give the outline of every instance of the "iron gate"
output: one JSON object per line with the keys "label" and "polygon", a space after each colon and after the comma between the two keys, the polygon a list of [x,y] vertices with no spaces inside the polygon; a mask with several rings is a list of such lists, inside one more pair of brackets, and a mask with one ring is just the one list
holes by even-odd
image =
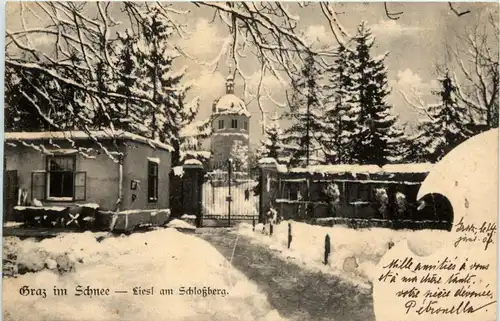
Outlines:
{"label": "iron gate", "polygon": [[260,171],[251,169],[243,171],[234,169],[230,160],[227,165],[216,170],[206,173],[202,189],[202,216],[201,225],[207,227],[228,227],[242,222],[253,223],[257,224],[259,215],[259,190],[258,185],[260,177]]}

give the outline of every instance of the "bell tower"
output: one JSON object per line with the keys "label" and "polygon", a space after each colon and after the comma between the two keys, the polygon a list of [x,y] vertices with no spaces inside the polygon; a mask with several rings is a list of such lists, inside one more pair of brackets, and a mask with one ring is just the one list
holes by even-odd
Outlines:
{"label": "bell tower", "polygon": [[226,79],[226,94],[234,94],[234,77],[231,71],[231,67],[229,70],[229,74]]}
{"label": "bell tower", "polygon": [[[234,74],[229,67],[229,74],[226,79],[225,87],[225,93],[219,98],[215,100],[212,106],[212,134],[211,138],[212,168],[226,170],[228,160],[234,151],[240,149],[235,144],[242,146],[249,146],[250,114],[243,100],[235,95],[235,83]],[[248,151],[240,155],[241,160],[248,157]],[[238,162],[243,164],[243,161]]]}

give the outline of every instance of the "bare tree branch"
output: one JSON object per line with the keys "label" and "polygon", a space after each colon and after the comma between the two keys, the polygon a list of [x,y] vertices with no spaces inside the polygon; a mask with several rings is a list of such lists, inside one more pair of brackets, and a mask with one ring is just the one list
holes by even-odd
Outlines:
{"label": "bare tree branch", "polygon": [[389,12],[387,2],[384,2],[384,7],[386,15],[389,19],[393,20],[397,20],[401,17],[398,17],[404,13],[405,12]]}
{"label": "bare tree branch", "polygon": [[470,10],[462,11],[461,12],[457,10],[454,6],[452,2],[448,2],[450,10],[458,16],[460,17],[460,16],[470,13]]}

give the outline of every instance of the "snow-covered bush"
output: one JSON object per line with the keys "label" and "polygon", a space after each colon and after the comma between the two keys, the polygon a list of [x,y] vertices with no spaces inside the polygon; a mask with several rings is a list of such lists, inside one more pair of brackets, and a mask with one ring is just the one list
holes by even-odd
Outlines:
{"label": "snow-covered bush", "polygon": [[387,207],[389,200],[386,189],[384,188],[376,188],[375,191],[375,198],[379,206],[379,212],[382,216],[384,219],[386,216]]}
{"label": "snow-covered bush", "polygon": [[327,199],[329,216],[334,216],[336,211],[336,208],[340,201],[340,192],[337,184],[333,183],[330,183],[324,191]]}
{"label": "snow-covered bush", "polygon": [[333,183],[329,183],[325,191],[325,193],[327,197],[329,203],[331,202],[335,204],[338,204],[340,201],[340,192],[337,184]]}
{"label": "snow-covered bush", "polygon": [[276,209],[272,207],[271,207],[267,213],[267,222],[271,224],[277,224],[278,217],[278,213]]}
{"label": "snow-covered bush", "polygon": [[401,217],[403,216],[406,210],[407,204],[406,196],[402,193],[401,192],[397,192],[396,195],[396,204],[397,208],[398,216]]}

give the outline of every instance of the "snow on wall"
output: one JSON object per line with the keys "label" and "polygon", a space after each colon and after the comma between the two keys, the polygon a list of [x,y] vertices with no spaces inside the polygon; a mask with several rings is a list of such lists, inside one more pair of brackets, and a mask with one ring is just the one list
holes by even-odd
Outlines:
{"label": "snow on wall", "polygon": [[382,171],[392,173],[426,173],[430,172],[433,168],[435,164],[427,163],[415,163],[413,164],[391,164],[385,165],[382,167]]}
{"label": "snow on wall", "polygon": [[160,164],[160,159],[156,157],[147,157],[148,161],[155,163]]}
{"label": "snow on wall", "polygon": [[220,132],[215,132],[214,131],[213,136],[239,136],[244,138],[248,138],[248,133],[234,132],[227,133],[227,132],[222,133]]}
{"label": "snow on wall", "polygon": [[337,165],[316,165],[303,168],[293,168],[288,171],[294,173],[326,174],[339,174],[343,173],[364,174],[394,173],[427,173],[431,171],[434,165],[429,163],[416,163],[414,164],[391,164],[380,167],[376,165],[341,164]]}
{"label": "snow on wall", "polygon": [[33,206],[16,206],[15,205],[14,210],[19,211],[31,210],[50,211],[56,211],[60,212],[63,211],[67,209],[67,207],[55,206],[39,206],[37,207]]}
{"label": "snow on wall", "polygon": [[189,159],[184,162],[184,165],[202,165],[202,162],[196,159]]}
{"label": "snow on wall", "polygon": [[210,151],[199,150],[185,150],[180,152],[181,159],[185,159],[189,157],[208,159],[212,156],[210,155],[212,155]]}
{"label": "snow on wall", "polygon": [[294,168],[290,169],[290,172],[295,173],[300,173],[323,174],[346,173],[365,173],[372,174],[379,173],[381,170],[380,166],[374,165],[340,164],[342,165],[315,165],[304,168]]}
{"label": "snow on wall", "polygon": [[277,160],[273,158],[269,157],[265,157],[267,158],[261,158],[258,163],[260,164],[258,165],[275,165],[277,168],[278,172],[284,173],[288,171],[287,167],[285,165],[281,164],[279,164]]}

